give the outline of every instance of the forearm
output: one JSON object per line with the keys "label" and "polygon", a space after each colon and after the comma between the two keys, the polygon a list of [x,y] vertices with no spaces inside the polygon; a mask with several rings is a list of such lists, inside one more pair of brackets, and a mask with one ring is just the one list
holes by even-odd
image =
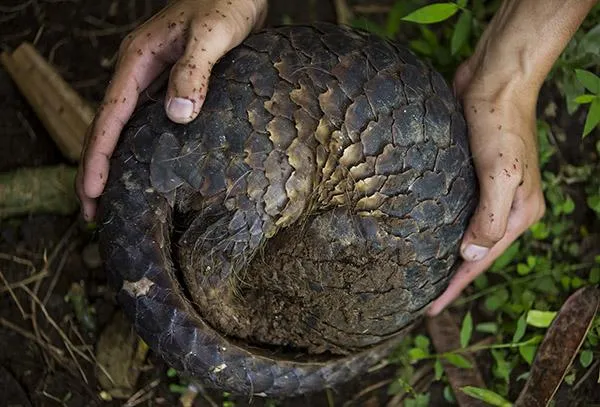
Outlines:
{"label": "forearm", "polygon": [[494,87],[524,94],[531,97],[535,96],[553,65],[593,6],[599,0],[505,0],[487,28],[475,51],[473,65],[473,80],[481,87],[491,91]]}

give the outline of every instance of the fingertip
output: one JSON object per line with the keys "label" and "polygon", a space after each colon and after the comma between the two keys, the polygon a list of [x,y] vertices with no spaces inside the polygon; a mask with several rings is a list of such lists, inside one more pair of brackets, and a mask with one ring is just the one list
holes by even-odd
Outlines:
{"label": "fingertip", "polygon": [[81,215],[84,221],[88,223],[95,221],[96,209],[96,204],[95,200],[85,197],[80,197],[80,204],[81,202],[80,211]]}
{"label": "fingertip", "polygon": [[490,249],[487,247],[473,243],[469,243],[461,245],[461,255],[463,259],[470,262],[474,262],[479,261],[486,257]]}
{"label": "fingertip", "polygon": [[183,124],[188,123],[195,118],[194,106],[194,102],[190,99],[179,97],[172,97],[167,100],[166,107],[166,112],[170,120],[174,121],[174,122]]}
{"label": "fingertip", "polygon": [[83,187],[83,195],[88,199],[96,199],[103,193],[106,183],[108,170],[103,169],[96,171],[86,171],[84,174],[82,189]]}

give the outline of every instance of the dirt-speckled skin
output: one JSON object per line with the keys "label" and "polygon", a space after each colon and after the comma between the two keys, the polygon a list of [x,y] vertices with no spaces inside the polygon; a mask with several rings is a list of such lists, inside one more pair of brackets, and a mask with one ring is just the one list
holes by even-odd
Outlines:
{"label": "dirt-speckled skin", "polygon": [[[99,209],[101,248],[106,268],[118,291],[118,299],[141,337],[173,367],[206,383],[237,393],[281,396],[297,394],[335,385],[367,369],[390,351],[402,333],[444,289],[458,259],[458,246],[474,204],[476,193],[463,116],[444,79],[402,47],[369,34],[327,24],[306,27],[281,27],[254,34],[214,66],[206,101],[197,119],[185,126],[168,121],[160,99],[139,108],[124,131],[111,163],[111,172]],[[273,350],[278,346],[284,346],[287,352]]]}

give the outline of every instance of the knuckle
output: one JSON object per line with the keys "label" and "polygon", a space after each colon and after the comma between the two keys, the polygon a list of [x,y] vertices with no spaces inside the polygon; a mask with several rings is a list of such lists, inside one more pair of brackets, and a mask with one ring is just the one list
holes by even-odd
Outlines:
{"label": "knuckle", "polygon": [[118,56],[122,57],[126,56],[142,48],[142,46],[139,42],[139,36],[135,31],[125,37],[120,44],[118,52]]}
{"label": "knuckle", "polygon": [[503,238],[506,232],[506,225],[501,223],[500,221],[488,216],[486,219],[480,218],[474,229],[474,237],[485,242],[494,244]]}

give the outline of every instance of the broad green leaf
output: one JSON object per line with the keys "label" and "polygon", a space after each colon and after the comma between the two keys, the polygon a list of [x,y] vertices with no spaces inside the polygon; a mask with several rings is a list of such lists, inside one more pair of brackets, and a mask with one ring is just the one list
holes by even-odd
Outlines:
{"label": "broad green leaf", "polygon": [[472,13],[468,10],[464,10],[461,14],[454,28],[453,34],[451,40],[451,54],[453,55],[457,54],[467,41],[469,37],[471,32],[472,22]]}
{"label": "broad green leaf", "polygon": [[481,400],[493,406],[502,407],[510,407],[513,405],[500,395],[488,389],[471,386],[466,386],[461,388],[461,391],[470,396],[479,400]]}
{"label": "broad green leaf", "polygon": [[494,322],[484,322],[486,323],[481,323],[476,325],[475,330],[479,332],[486,333],[494,334],[498,332],[498,325]]}
{"label": "broad green leaf", "polygon": [[588,94],[584,94],[575,98],[574,101],[579,104],[585,104],[590,103],[598,97],[596,95]]}
{"label": "broad green leaf", "polygon": [[562,206],[562,210],[564,214],[570,214],[574,211],[575,207],[575,203],[569,195],[566,199]]}
{"label": "broad green leaf", "polygon": [[428,355],[423,349],[419,348],[411,348],[408,352],[408,354],[411,359],[411,361],[417,361],[426,358]]}
{"label": "broad green leaf", "polygon": [[537,346],[531,345],[525,345],[523,346],[519,346],[519,352],[525,361],[530,365],[532,364],[537,348]]}
{"label": "broad green leaf", "polygon": [[429,24],[441,22],[453,16],[459,9],[458,5],[455,3],[439,3],[421,7],[401,19],[403,20],[423,24]]}
{"label": "broad green leaf", "polygon": [[430,404],[430,396],[427,392],[426,394],[416,394],[413,399],[406,399],[404,402],[405,407],[428,407]]}
{"label": "broad green leaf", "polygon": [[421,39],[417,39],[419,40],[410,41],[409,45],[412,50],[423,55],[427,56],[431,56],[433,53],[433,49],[430,44],[425,41]]}
{"label": "broad green leaf", "polygon": [[501,288],[486,298],[485,303],[486,307],[491,311],[494,311],[498,309],[508,301],[509,295],[508,290]]}
{"label": "broad green leaf", "polygon": [[437,381],[441,380],[442,377],[444,372],[442,364],[440,358],[436,359],[434,366],[435,378],[436,382]]}
{"label": "broad green leaf", "polygon": [[448,402],[452,404],[456,404],[456,401],[454,395],[450,386],[448,385],[447,384],[444,388],[443,393],[444,399]]}
{"label": "broad green leaf", "polygon": [[600,121],[600,98],[596,98],[591,104],[587,115],[584,127],[583,137],[585,137],[597,126]]}
{"label": "broad green leaf", "polygon": [[585,70],[577,69],[576,68],[575,73],[578,81],[587,89],[594,94],[600,93],[600,78],[593,73]]}
{"label": "broad green leaf", "polygon": [[567,104],[567,112],[571,115],[575,112],[580,105],[574,102],[575,98],[585,92],[585,88],[577,79],[573,71],[570,70],[565,73],[563,80],[563,86],[562,86],[565,97],[565,100]]}
{"label": "broad green leaf", "polygon": [[[576,53],[575,57],[577,60],[582,62],[579,66],[584,66],[584,64],[589,63],[593,65],[597,63],[598,57],[600,54],[600,23],[593,28],[588,31],[578,42],[576,48]],[[592,60],[587,61],[590,57]]]}
{"label": "broad green leaf", "polygon": [[511,371],[512,367],[508,361],[506,361],[505,355],[506,351],[501,349],[492,349],[491,352],[493,357],[495,361],[495,364],[493,368],[493,372],[496,377],[502,379],[508,384]]}
{"label": "broad green leaf", "polygon": [[600,268],[595,267],[590,270],[589,277],[588,279],[590,283],[595,284],[599,283],[600,281]]}
{"label": "broad green leaf", "polygon": [[518,241],[514,243],[499,256],[493,264],[491,268],[491,272],[496,272],[502,270],[510,264],[519,252],[520,246],[520,242]]}
{"label": "broad green leaf", "polygon": [[557,313],[550,311],[530,310],[527,314],[527,318],[526,320],[527,324],[535,327],[542,328],[546,328],[550,326],[555,317]]}
{"label": "broad green leaf", "polygon": [[531,226],[529,230],[530,230],[532,234],[534,239],[538,240],[542,240],[546,239],[549,235],[550,234],[550,230],[547,225],[543,222],[542,221],[538,221]]}
{"label": "broad green leaf", "polygon": [[430,342],[429,338],[423,335],[417,335],[414,340],[415,344],[418,348],[425,350],[423,351],[427,351],[429,350]]}
{"label": "broad green leaf", "polygon": [[386,26],[386,30],[387,36],[391,38],[395,36],[398,32],[401,26],[402,16],[406,15],[410,11],[409,6],[407,2],[401,1],[396,1],[393,6],[388,15]]}
{"label": "broad green leaf", "polygon": [[444,355],[444,356],[448,362],[457,367],[462,368],[471,368],[472,364],[465,358],[461,355],[454,353],[449,353]]}
{"label": "broad green leaf", "polygon": [[592,209],[597,213],[600,214],[600,195],[595,195],[597,196],[591,196],[587,198],[587,202],[588,206]]}
{"label": "broad green leaf", "polygon": [[579,358],[581,365],[585,368],[586,368],[592,363],[593,359],[593,352],[590,350],[585,349],[587,350],[583,350],[580,354],[580,358]]}
{"label": "broad green leaf", "polygon": [[515,343],[519,342],[523,337],[525,333],[527,324],[526,321],[526,313],[523,313],[517,322],[517,326],[513,336],[512,342]]}
{"label": "broad green leaf", "polygon": [[526,275],[530,273],[531,272],[531,268],[526,264],[520,263],[517,266],[517,273],[520,275]]}
{"label": "broad green leaf", "polygon": [[463,320],[460,332],[460,339],[461,347],[464,348],[467,346],[471,338],[473,329],[473,322],[472,317],[470,311],[468,311]]}

